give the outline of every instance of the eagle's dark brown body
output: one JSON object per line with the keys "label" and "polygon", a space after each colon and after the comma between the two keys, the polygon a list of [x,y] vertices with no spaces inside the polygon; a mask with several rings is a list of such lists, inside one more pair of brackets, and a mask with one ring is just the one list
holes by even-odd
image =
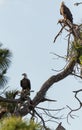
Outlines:
{"label": "eagle's dark brown body", "polygon": [[26,89],[30,90],[31,89],[31,85],[30,81],[27,77],[25,73],[23,74],[24,78],[20,81],[20,84],[23,90]]}
{"label": "eagle's dark brown body", "polygon": [[21,87],[24,89],[28,89],[26,88],[31,89],[30,80],[25,78],[24,77],[21,81]]}
{"label": "eagle's dark brown body", "polygon": [[63,15],[64,19],[67,20],[69,20],[72,24],[73,22],[73,18],[72,14],[70,10],[64,3],[63,1],[61,4],[60,10],[60,14]]}

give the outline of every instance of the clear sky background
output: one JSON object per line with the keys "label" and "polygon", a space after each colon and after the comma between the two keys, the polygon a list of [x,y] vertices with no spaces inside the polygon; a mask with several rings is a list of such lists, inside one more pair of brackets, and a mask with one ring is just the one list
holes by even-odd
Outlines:
{"label": "clear sky background", "polygon": [[[33,98],[42,85],[51,75],[56,74],[56,72],[52,71],[52,69],[59,70],[61,70],[65,65],[65,61],[62,59],[54,59],[52,58],[57,58],[50,54],[50,52],[54,52],[58,54],[63,56],[66,55],[67,43],[65,36],[66,36],[65,33],[61,34],[61,35],[57,40],[55,44],[53,44],[53,41],[55,36],[59,30],[61,25],[57,25],[58,20],[62,18],[59,11],[61,0],[0,0],[0,41],[3,43],[3,47],[6,47],[12,51],[13,55],[12,59],[12,63],[8,71],[9,82],[7,86],[10,86],[10,89],[21,89],[20,85],[20,81],[22,78],[21,74],[25,72],[26,74],[27,72],[28,77],[31,81],[32,88],[35,92],[31,94],[32,99]],[[49,91],[48,90],[47,96],[48,98],[55,99],[59,102],[55,103],[47,103],[41,106],[45,107],[47,105],[48,108],[60,108],[67,105],[72,106],[70,107],[75,108],[79,105],[75,99],[74,101],[74,96],[72,92],[74,90],[76,90],[82,88],[82,81],[79,79],[72,76],[69,76],[63,80],[53,85]],[[76,2],[81,2],[78,0],[65,0],[66,5],[70,8],[73,15],[74,21],[74,23],[78,24],[82,22],[82,5],[78,6],[79,7],[74,6],[75,1]],[[76,113],[79,117],[74,120],[70,119],[71,125],[67,124],[66,120],[61,121],[66,129],[67,130],[81,130],[82,114],[81,109],[80,111]],[[51,128],[56,128],[57,124],[53,123],[48,123]]]}

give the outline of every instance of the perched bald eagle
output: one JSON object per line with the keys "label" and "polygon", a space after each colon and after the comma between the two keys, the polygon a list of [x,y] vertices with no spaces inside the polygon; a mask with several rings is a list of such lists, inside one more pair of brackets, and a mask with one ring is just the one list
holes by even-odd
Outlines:
{"label": "perched bald eagle", "polygon": [[29,90],[30,92],[31,86],[30,80],[27,78],[27,74],[25,73],[21,74],[24,76],[22,80],[21,79],[20,84],[23,90]]}
{"label": "perched bald eagle", "polygon": [[72,24],[73,22],[73,18],[72,14],[70,10],[64,3],[63,1],[61,4],[60,10],[60,14],[63,15],[64,19],[67,20],[69,20]]}

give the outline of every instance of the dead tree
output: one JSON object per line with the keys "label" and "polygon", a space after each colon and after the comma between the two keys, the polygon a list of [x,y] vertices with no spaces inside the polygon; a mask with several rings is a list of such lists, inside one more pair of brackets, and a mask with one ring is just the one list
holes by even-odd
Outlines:
{"label": "dead tree", "polygon": [[[36,119],[36,116],[40,118],[43,124],[43,127],[46,129],[45,121],[41,115],[36,111],[36,108],[39,109],[43,110],[45,114],[49,116],[51,118],[55,119],[59,119],[59,118],[54,116],[50,114],[50,111],[59,111],[65,108],[57,109],[58,110],[52,109],[48,110],[47,108],[39,108],[38,105],[46,101],[55,101],[56,103],[56,100],[47,99],[46,96],[47,91],[49,90],[51,86],[57,82],[66,78],[67,76],[72,75],[76,76],[80,78],[82,78],[81,75],[77,75],[75,68],[76,65],[77,67],[77,63],[80,67],[81,65],[81,61],[80,56],[81,56],[82,36],[82,25],[78,25],[70,23],[69,21],[64,19],[61,19],[57,22],[61,24],[61,28],[59,32],[54,39],[54,42],[56,42],[56,39],[59,37],[63,30],[65,30],[67,32],[68,42],[68,47],[66,61],[66,65],[64,69],[62,71],[55,75],[53,75],[46,80],[40,88],[40,89],[32,100],[27,94],[19,96],[19,98],[17,99],[8,99],[1,96],[0,97],[0,101],[2,102],[6,102],[16,104],[20,104],[20,107],[16,109],[14,113],[13,114],[17,116],[21,116],[22,117],[28,114],[30,114],[32,119],[35,117]],[[82,102],[77,98],[77,93],[80,91],[74,91],[75,95],[75,97],[78,101],[80,105],[79,110],[82,106]],[[67,115],[69,115],[75,110],[73,110],[68,106],[66,106],[70,109],[70,113]],[[71,36],[73,39],[73,41],[70,40]],[[66,130],[63,128],[62,126],[62,130]],[[59,128],[61,125],[60,123]],[[58,127],[57,130],[59,130]],[[80,68],[81,71],[81,66]],[[21,98],[22,97],[24,98]]]}

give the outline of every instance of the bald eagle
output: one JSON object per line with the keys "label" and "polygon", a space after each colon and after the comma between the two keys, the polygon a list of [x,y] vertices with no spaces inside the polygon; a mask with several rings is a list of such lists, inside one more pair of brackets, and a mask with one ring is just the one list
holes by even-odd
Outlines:
{"label": "bald eagle", "polygon": [[27,78],[27,74],[25,73],[21,74],[24,76],[22,80],[21,79],[20,84],[23,90],[29,90],[30,92],[31,86],[30,80]]}
{"label": "bald eagle", "polygon": [[72,24],[73,22],[73,18],[72,14],[70,10],[64,3],[63,1],[61,4],[60,10],[60,14],[63,15],[64,19],[67,20],[69,20]]}

